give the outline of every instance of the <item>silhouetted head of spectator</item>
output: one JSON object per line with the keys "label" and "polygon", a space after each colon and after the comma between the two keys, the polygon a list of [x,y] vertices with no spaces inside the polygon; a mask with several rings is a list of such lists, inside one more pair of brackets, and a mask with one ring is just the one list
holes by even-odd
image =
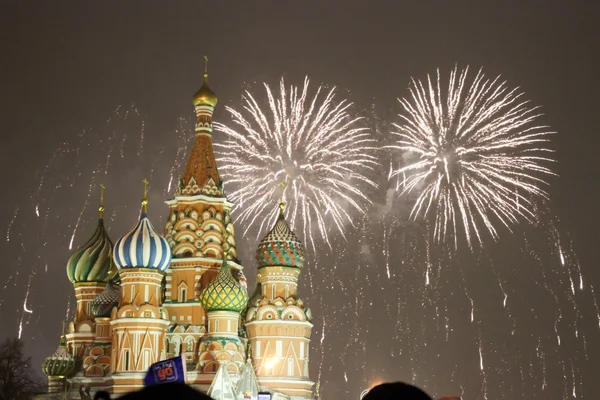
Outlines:
{"label": "silhouetted head of spectator", "polygon": [[367,393],[363,400],[432,400],[432,398],[423,391],[417,387],[400,382],[393,383],[384,383],[376,386]]}
{"label": "silhouetted head of spectator", "polygon": [[104,391],[100,391],[96,392],[93,399],[96,400],[111,400],[110,394],[108,392]]}
{"label": "silhouetted head of spectator", "polygon": [[146,387],[140,391],[129,393],[119,398],[119,400],[162,400],[166,399],[189,400],[213,400],[208,396],[200,392],[185,384],[181,383],[167,383],[165,384],[159,384]]}

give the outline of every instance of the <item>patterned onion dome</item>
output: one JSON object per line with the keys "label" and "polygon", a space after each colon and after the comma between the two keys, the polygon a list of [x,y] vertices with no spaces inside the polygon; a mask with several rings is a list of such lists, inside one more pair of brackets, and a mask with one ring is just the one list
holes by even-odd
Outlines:
{"label": "patterned onion dome", "polygon": [[74,371],[76,362],[73,356],[67,351],[64,336],[62,336],[60,343],[56,351],[52,354],[45,358],[42,364],[42,369],[45,375],[50,376],[54,376],[69,377]]}
{"label": "patterned onion dome", "polygon": [[224,256],[223,263],[217,276],[214,280],[205,287],[200,296],[200,301],[206,311],[229,311],[242,312],[245,308],[248,302],[248,294],[235,279],[232,274],[230,268],[227,264],[226,258]]}
{"label": "patterned onion dome", "polygon": [[116,242],[113,257],[115,263],[119,269],[128,268],[146,268],[157,269],[161,271],[166,271],[169,266],[171,259],[171,252],[167,240],[157,233],[153,227],[145,212],[142,212],[139,222],[126,234]]}
{"label": "patterned onion dome", "polygon": [[101,217],[98,221],[98,225],[94,233],[90,239],[70,257],[67,266],[67,274],[69,279],[72,283],[87,282],[107,282],[109,278],[109,274],[111,267],[111,261],[113,245],[104,227],[103,220]]}
{"label": "patterned onion dome", "polygon": [[111,282],[109,282],[106,286],[104,290],[96,296],[92,302],[91,307],[92,314],[96,317],[104,317],[102,318],[110,317],[111,312],[113,307],[118,306],[119,302],[120,304],[121,294],[120,287],[119,287]]}
{"label": "patterned onion dome", "polygon": [[285,219],[284,212],[284,204],[281,202],[279,217],[273,228],[262,240],[259,244],[256,255],[260,267],[275,266],[281,266],[302,268],[304,263],[304,247],[295,234],[291,230]]}

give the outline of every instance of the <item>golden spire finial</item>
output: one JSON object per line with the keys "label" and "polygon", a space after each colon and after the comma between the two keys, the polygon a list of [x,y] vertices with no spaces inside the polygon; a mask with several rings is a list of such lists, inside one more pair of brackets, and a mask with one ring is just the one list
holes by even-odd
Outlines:
{"label": "golden spire finial", "polygon": [[281,194],[279,206],[280,210],[280,217],[283,217],[284,215],[285,208],[286,204],[284,200],[285,189],[287,185],[288,184],[284,181],[280,181],[279,184],[281,188]]}
{"label": "golden spire finial", "polygon": [[147,213],[147,206],[148,202],[147,197],[148,187],[149,183],[147,179],[145,179],[142,181],[144,184],[144,196],[142,202],[142,213],[145,214]]}
{"label": "golden spire finial", "polygon": [[204,63],[204,80],[206,83],[208,76],[208,63],[209,61],[208,56],[205,55],[204,58],[205,62]]}
{"label": "golden spire finial", "polygon": [[104,195],[105,185],[101,183],[100,185],[99,185],[101,189],[100,192],[100,197],[99,214],[99,218],[102,219],[103,219],[104,206],[103,205],[104,199]]}

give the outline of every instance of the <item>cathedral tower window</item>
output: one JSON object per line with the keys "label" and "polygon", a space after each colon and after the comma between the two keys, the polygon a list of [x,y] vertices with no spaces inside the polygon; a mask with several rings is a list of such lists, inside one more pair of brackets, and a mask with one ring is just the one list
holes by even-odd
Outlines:
{"label": "cathedral tower window", "polygon": [[288,376],[294,376],[294,371],[293,358],[289,357],[291,358],[288,358],[288,367],[287,365],[288,372]]}
{"label": "cathedral tower window", "polygon": [[128,371],[129,370],[130,356],[129,350],[124,350],[123,365],[123,369],[124,371]]}

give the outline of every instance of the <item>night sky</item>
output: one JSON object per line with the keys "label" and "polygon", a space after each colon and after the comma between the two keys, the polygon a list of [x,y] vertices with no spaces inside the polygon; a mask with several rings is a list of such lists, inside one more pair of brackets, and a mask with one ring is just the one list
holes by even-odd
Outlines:
{"label": "night sky", "polygon": [[[596,242],[600,235],[597,108],[600,84],[597,78],[600,6],[596,2],[489,1],[367,2],[328,0],[323,2],[239,1],[180,1],[169,7],[157,1],[98,2],[4,2],[0,15],[1,85],[0,107],[3,155],[0,170],[3,198],[0,282],[0,338],[21,335],[37,366],[57,346],[61,322],[73,307],[74,293],[64,271],[69,256],[94,230],[98,198],[97,183],[106,183],[107,222],[113,242],[136,222],[145,177],[151,180],[149,214],[160,230],[166,218],[169,181],[179,176],[193,132],[192,95],[201,85],[204,54],[210,56],[210,87],[220,96],[214,120],[228,123],[224,105],[239,107],[242,89],[265,82],[275,86],[283,75],[288,83],[301,84],[306,75],[315,83],[338,87],[366,117],[379,121],[381,142],[400,108],[395,98],[406,96],[410,79],[458,67],[483,68],[488,76],[500,75],[544,111],[540,121],[557,132],[549,146],[556,150],[555,178],[550,178],[550,202],[540,206],[538,223],[501,231],[499,242],[487,241],[482,248],[453,250],[442,246],[428,246],[405,219],[406,204],[397,198],[390,204],[384,177],[379,190],[368,194],[376,206],[349,233],[347,241],[337,237],[331,249],[324,245],[309,255],[299,291],[315,315],[311,355],[311,378],[320,381],[323,399],[357,398],[361,390],[379,381],[401,380],[415,383],[434,395],[463,395],[465,399],[600,399],[597,372],[600,368],[600,321],[596,299],[600,296],[599,248]],[[243,238],[238,226],[239,253],[252,289],[255,279],[256,232]],[[381,214],[385,202],[398,212]]]}

